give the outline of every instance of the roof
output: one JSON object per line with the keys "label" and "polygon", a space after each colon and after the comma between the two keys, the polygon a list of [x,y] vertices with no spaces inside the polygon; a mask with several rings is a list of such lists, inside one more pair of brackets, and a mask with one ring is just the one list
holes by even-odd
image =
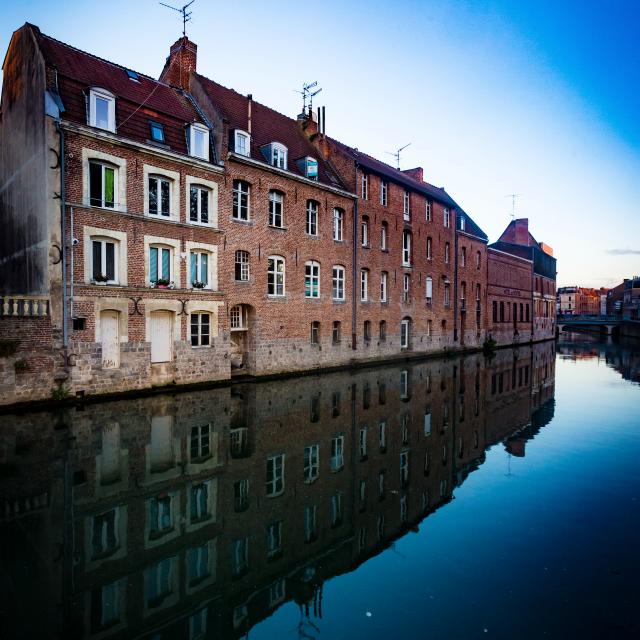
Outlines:
{"label": "roof", "polygon": [[268,164],[260,148],[272,142],[279,142],[288,148],[288,171],[299,176],[305,176],[296,161],[309,156],[318,161],[318,182],[342,189],[345,187],[339,177],[324,160],[301,129],[297,121],[235,91],[219,84],[195,72],[195,75],[214,106],[227,121],[230,130],[238,129],[248,131],[248,105],[251,100],[251,125],[250,158]]}
{"label": "roof", "polygon": [[171,150],[186,154],[188,152],[184,127],[189,123],[203,121],[189,99],[178,90],[147,75],[136,73],[137,80],[130,79],[126,68],[75,48],[40,32],[38,27],[27,24],[34,34],[46,63],[56,71],[55,85],[49,88],[57,90],[64,106],[63,118],[79,124],[87,124],[86,98],[91,87],[98,87],[108,90],[116,96],[116,125],[119,136],[147,143],[150,137],[149,120],[163,124],[165,132],[165,141]]}

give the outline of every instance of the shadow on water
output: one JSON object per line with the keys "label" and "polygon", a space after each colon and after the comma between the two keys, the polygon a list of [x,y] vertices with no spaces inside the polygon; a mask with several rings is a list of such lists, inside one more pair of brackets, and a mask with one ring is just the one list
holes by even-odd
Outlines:
{"label": "shadow on water", "polygon": [[[490,361],[478,355],[273,382],[240,384],[226,388],[88,405],[59,411],[0,417],[0,544],[2,606],[0,635],[5,638],[59,636],[67,638],[239,638],[289,600],[300,605],[303,637],[323,615],[323,585],[329,578],[352,571],[387,548],[451,500],[454,490],[485,461],[485,450],[500,441],[513,456],[524,456],[526,443],[554,417],[555,342],[498,351]],[[609,358],[637,379],[638,363],[619,362],[601,346],[585,346],[585,355]],[[582,345],[560,346],[562,357],[581,357]]]}

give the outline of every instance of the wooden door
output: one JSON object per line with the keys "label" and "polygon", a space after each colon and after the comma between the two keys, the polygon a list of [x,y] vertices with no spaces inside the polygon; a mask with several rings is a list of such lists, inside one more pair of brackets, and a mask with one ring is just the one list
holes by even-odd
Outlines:
{"label": "wooden door", "polygon": [[100,327],[102,347],[102,364],[103,368],[118,368],[120,365],[120,351],[119,328],[119,315],[118,311],[109,310],[101,312],[100,323]]}
{"label": "wooden door", "polygon": [[167,311],[151,312],[150,323],[151,357],[151,363],[168,362],[172,360],[172,326],[173,322],[172,313]]}

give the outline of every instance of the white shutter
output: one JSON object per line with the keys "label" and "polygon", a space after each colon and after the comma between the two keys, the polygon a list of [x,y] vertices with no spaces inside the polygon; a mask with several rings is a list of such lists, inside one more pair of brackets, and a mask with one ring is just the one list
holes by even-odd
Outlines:
{"label": "white shutter", "polygon": [[102,364],[103,368],[118,368],[120,365],[119,325],[119,313],[116,311],[109,310],[101,312],[100,321],[100,328],[102,347]]}
{"label": "white shutter", "polygon": [[151,363],[167,362],[172,360],[172,316],[171,312],[165,311],[151,312],[150,323],[151,357]]}

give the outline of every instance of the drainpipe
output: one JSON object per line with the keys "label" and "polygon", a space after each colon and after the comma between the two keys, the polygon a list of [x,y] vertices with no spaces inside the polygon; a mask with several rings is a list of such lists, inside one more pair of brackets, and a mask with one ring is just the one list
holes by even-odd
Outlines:
{"label": "drainpipe", "polygon": [[74,207],[70,205],[70,236],[71,240],[70,249],[70,264],[69,295],[70,311],[69,316],[73,322],[74,316],[74,267],[75,245],[74,241],[75,237],[74,232]]}
{"label": "drainpipe", "polygon": [[454,299],[453,306],[453,312],[454,318],[453,322],[454,342],[458,341],[458,241],[457,218],[457,211],[452,210],[454,221],[454,280],[453,295]]}
{"label": "drainpipe", "polygon": [[67,248],[66,225],[66,211],[65,172],[65,147],[64,132],[60,125],[60,121],[56,120],[56,129],[59,135],[60,179],[60,202],[61,224],[62,283],[62,292],[63,296],[62,315],[63,348],[65,361],[64,366],[65,371],[69,372],[68,359],[68,317],[67,274]]}
{"label": "drainpipe", "polygon": [[355,172],[355,177],[354,192],[356,195],[354,205],[354,209],[352,227],[352,350],[356,350],[357,302],[357,287],[359,286],[357,278],[357,261],[358,229],[358,200],[357,191],[359,163],[354,160]]}

